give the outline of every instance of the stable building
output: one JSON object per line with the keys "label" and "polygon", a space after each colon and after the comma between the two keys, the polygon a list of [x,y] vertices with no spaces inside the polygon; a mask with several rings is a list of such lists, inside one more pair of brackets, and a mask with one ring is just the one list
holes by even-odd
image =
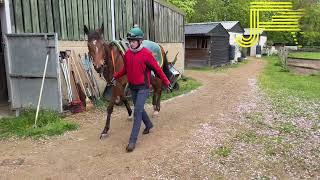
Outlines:
{"label": "stable building", "polygon": [[221,21],[222,26],[227,30],[230,36],[229,38],[230,50],[230,59],[233,63],[238,62],[238,60],[241,56],[241,50],[242,48],[237,44],[236,39],[238,37],[242,37],[244,33],[244,29],[241,25],[239,21]]}
{"label": "stable building", "polygon": [[[250,56],[257,57],[261,57],[261,56],[265,50],[267,45],[267,33],[264,31],[260,30],[259,33],[259,38],[258,43],[253,46],[249,48],[246,48],[247,54],[245,55]],[[245,28],[244,35],[245,39],[246,38],[250,37],[250,28]]]}
{"label": "stable building", "polygon": [[186,55],[185,59],[187,67],[196,67],[209,66],[216,67],[232,63],[229,58],[229,34],[227,30],[223,27],[221,23],[193,23],[185,25],[185,51]]}
{"label": "stable building", "polygon": [[[3,109],[18,110],[22,108],[37,104],[39,93],[43,68],[45,64],[47,48],[51,48],[48,69],[48,77],[46,77],[42,103],[42,107],[53,109],[58,111],[62,111],[61,96],[61,74],[59,64],[59,51],[71,50],[78,54],[88,53],[86,36],[84,32],[84,25],[87,25],[89,29],[97,29],[104,23],[104,37],[105,41],[117,40],[126,37],[127,31],[137,23],[145,33],[145,38],[161,44],[168,53],[168,60],[172,62],[177,54],[177,59],[176,68],[183,73],[185,52],[184,45],[184,12],[171,4],[164,0],[84,0],[86,1],[56,0],[49,1],[41,0],[0,0],[0,14],[1,36],[0,59],[0,118],[2,117],[1,110]],[[100,79],[99,84],[105,88],[105,82]],[[22,65],[24,63],[29,63],[29,67]]]}

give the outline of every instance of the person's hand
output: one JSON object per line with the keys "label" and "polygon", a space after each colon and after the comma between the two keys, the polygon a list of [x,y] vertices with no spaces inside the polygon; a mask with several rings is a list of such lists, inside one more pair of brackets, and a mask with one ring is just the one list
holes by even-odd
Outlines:
{"label": "person's hand", "polygon": [[114,86],[116,86],[116,80],[114,76],[111,80],[111,84]]}
{"label": "person's hand", "polygon": [[170,84],[166,87],[167,91],[168,92],[172,92],[172,88],[173,89]]}

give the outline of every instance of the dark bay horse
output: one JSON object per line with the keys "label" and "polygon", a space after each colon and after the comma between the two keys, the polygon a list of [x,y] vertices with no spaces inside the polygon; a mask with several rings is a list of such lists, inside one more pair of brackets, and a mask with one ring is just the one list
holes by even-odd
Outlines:
{"label": "dark bay horse", "polygon": [[[112,85],[111,80],[115,72],[119,72],[123,68],[124,64],[124,58],[123,54],[119,48],[115,44],[111,42],[105,42],[103,39],[103,24],[102,27],[95,30],[90,30],[84,25],[84,31],[88,37],[87,46],[88,44],[89,55],[92,60],[95,70],[104,78],[107,83],[107,86],[112,86],[112,93],[110,102],[107,108],[107,113],[106,124],[101,134],[100,138],[108,133],[110,127],[110,123],[111,115],[113,111],[114,105],[122,101],[126,107],[129,117],[132,118],[132,111],[127,98],[125,94],[125,88],[128,82],[126,75],[118,80],[117,81],[116,85]],[[160,110],[160,103],[163,85],[161,80],[156,77],[151,78],[150,82],[153,88],[153,97],[152,102],[154,110],[153,115],[157,115]],[[163,59],[163,65],[162,69],[168,78],[170,72],[168,66],[168,61],[164,49],[160,46]]]}

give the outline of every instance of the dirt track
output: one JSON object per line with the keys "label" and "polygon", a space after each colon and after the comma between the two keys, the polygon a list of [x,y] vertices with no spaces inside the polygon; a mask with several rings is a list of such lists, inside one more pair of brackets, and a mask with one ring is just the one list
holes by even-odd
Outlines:
{"label": "dirt track", "polygon": [[[104,112],[88,112],[71,118],[81,123],[80,131],[68,133],[64,136],[39,142],[30,140],[1,142],[0,149],[0,179],[152,179],[165,179],[169,178],[188,179],[201,179],[205,177],[216,177],[220,175],[213,172],[209,172],[202,166],[195,156],[189,157],[180,152],[185,151],[189,142],[195,139],[194,134],[206,123],[211,123],[215,127],[212,136],[217,143],[238,128],[230,119],[236,116],[238,106],[250,90],[248,79],[254,79],[262,69],[265,63],[261,60],[250,60],[250,62],[238,68],[221,73],[216,73],[205,71],[188,71],[186,74],[202,82],[204,86],[194,92],[182,97],[162,103],[162,108],[159,117],[153,119],[155,127],[149,135],[139,136],[137,147],[133,153],[126,153],[125,150],[131,129],[131,122],[127,120],[127,115],[124,108],[116,108],[112,119],[109,137],[100,141],[98,137],[104,125]],[[190,149],[196,155],[198,149]],[[150,115],[152,107],[147,107]],[[14,162],[11,160],[19,160]]]}

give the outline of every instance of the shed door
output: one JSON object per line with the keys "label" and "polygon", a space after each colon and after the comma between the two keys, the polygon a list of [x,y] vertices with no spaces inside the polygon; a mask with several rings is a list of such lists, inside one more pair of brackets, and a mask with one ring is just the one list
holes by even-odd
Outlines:
{"label": "shed door", "polygon": [[215,66],[219,66],[230,63],[229,56],[229,37],[221,37],[213,36],[211,39],[211,65]]}
{"label": "shed door", "polygon": [[8,78],[9,101],[11,105],[12,110],[17,110],[21,108],[32,107],[36,107],[38,101],[46,58],[47,53],[49,50],[49,58],[46,76],[41,103],[42,108],[54,110],[62,113],[62,105],[60,79],[58,61],[58,52],[57,47],[58,43],[57,34],[9,34],[5,36],[6,45],[5,49],[6,57],[6,67]]}

